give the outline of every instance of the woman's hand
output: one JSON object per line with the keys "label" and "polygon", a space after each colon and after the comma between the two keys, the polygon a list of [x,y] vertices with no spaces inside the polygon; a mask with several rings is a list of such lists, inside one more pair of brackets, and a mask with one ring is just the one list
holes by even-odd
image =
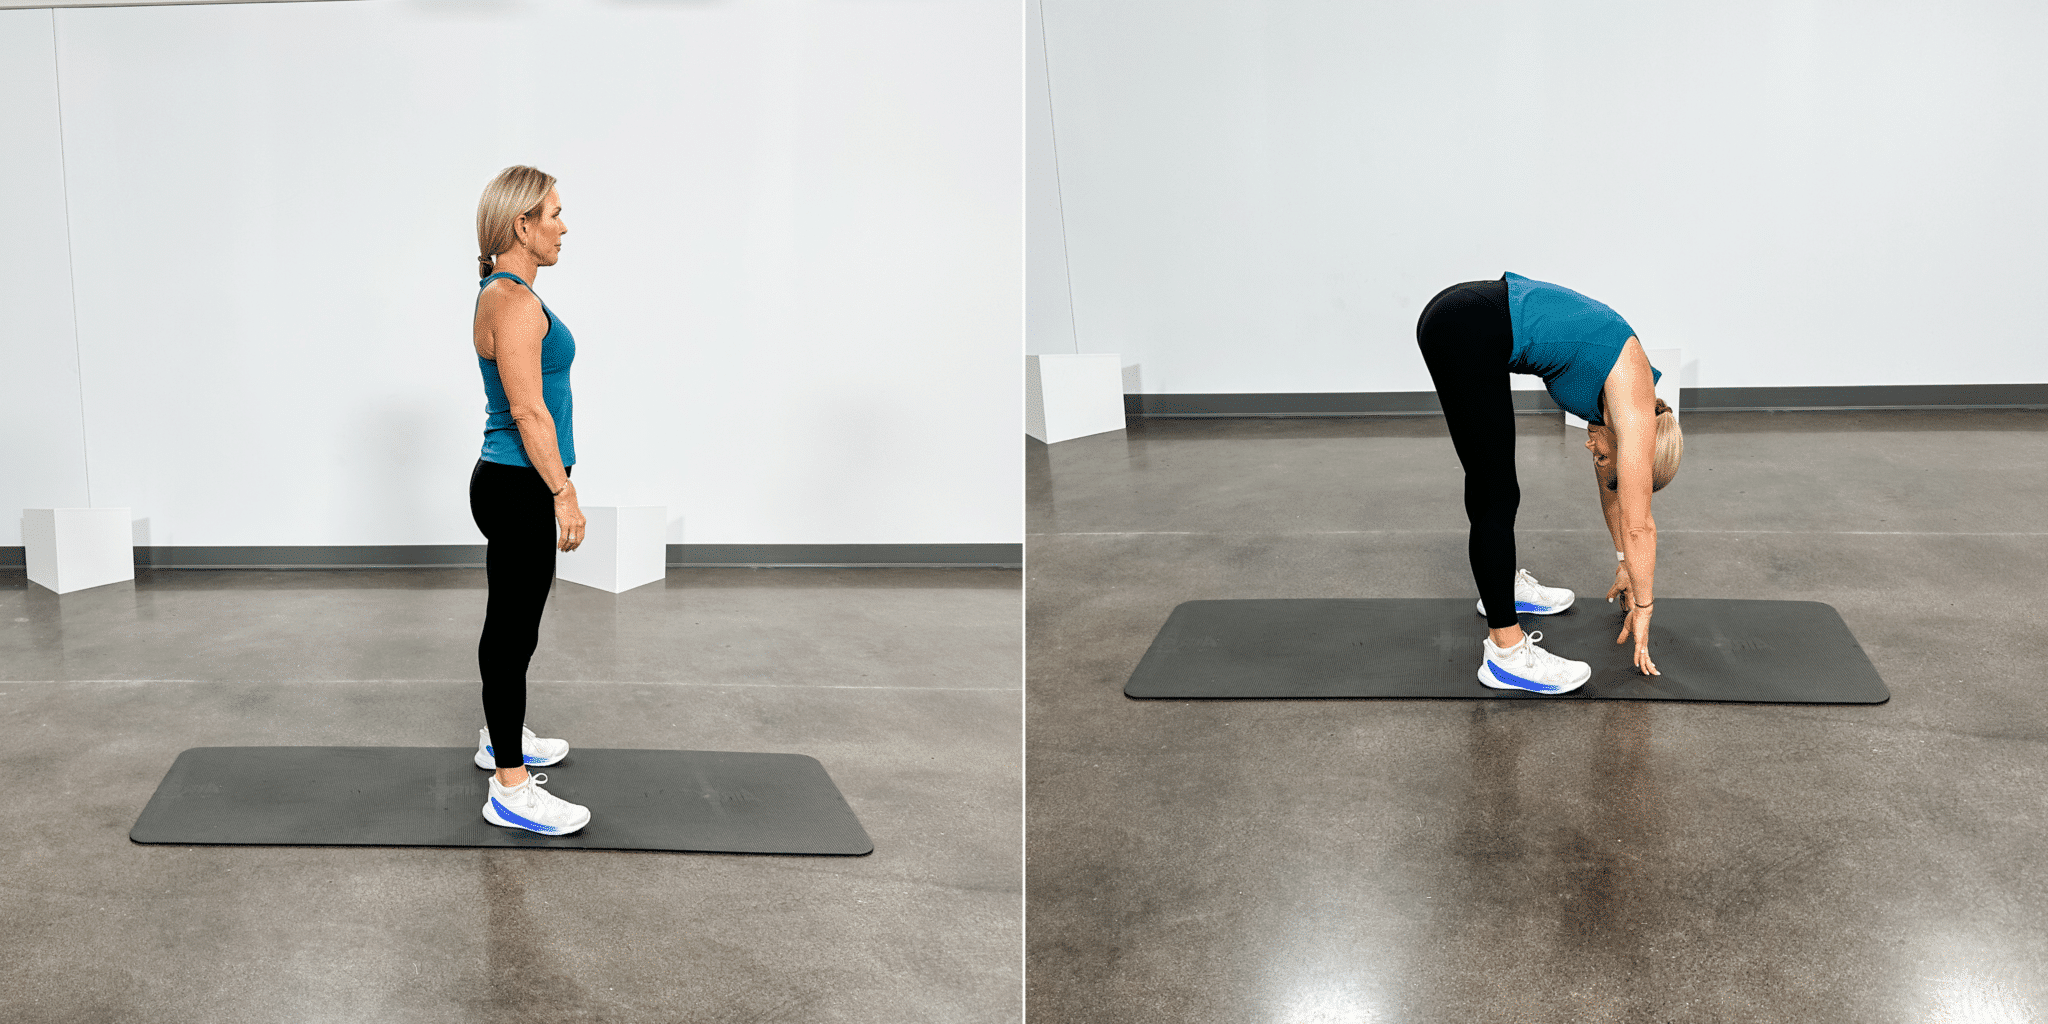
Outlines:
{"label": "woman's hand", "polygon": [[1613,603],[1618,597],[1625,601],[1629,600],[1628,595],[1632,587],[1632,581],[1625,563],[1617,563],[1615,581],[1606,595],[1609,603]]}
{"label": "woman's hand", "polygon": [[1649,629],[1652,609],[1648,607],[1637,607],[1631,598],[1625,598],[1628,602],[1628,610],[1621,635],[1617,637],[1616,643],[1621,644],[1633,633],[1635,637],[1634,665],[1642,673],[1648,675],[1661,675],[1650,658],[1648,649]]}
{"label": "woman's hand", "polygon": [[572,483],[566,481],[562,491],[554,496],[554,513],[560,527],[558,543],[559,550],[565,552],[577,549],[585,536],[586,518],[580,510]]}

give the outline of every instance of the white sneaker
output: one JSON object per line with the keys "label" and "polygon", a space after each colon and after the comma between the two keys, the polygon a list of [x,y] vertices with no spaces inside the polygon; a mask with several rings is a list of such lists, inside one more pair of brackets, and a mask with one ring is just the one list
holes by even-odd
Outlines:
{"label": "white sneaker", "polygon": [[1499,689],[1519,689],[1548,694],[1566,693],[1581,686],[1590,678],[1591,671],[1588,663],[1566,659],[1543,650],[1535,645],[1542,635],[1541,630],[1525,634],[1524,642],[1502,650],[1488,637],[1484,639],[1484,657],[1477,674],[1479,681],[1486,686]]}
{"label": "white sneaker", "polygon": [[[551,766],[563,760],[569,751],[568,743],[561,739],[537,737],[530,728],[522,725],[523,762],[528,768]],[[473,760],[480,769],[496,770],[494,749],[490,743],[488,728],[479,730],[479,748]]]}
{"label": "white sneaker", "polygon": [[489,796],[481,811],[485,819],[495,825],[520,828],[547,835],[567,835],[582,829],[592,817],[587,808],[556,797],[540,788],[546,780],[545,774],[530,774],[526,781],[515,787],[503,787],[494,775],[488,780]]}
{"label": "white sneaker", "polygon": [[[1575,600],[1574,591],[1562,588],[1542,587],[1526,570],[1518,569],[1514,582],[1514,597],[1516,605],[1516,612],[1543,615],[1557,614],[1569,608]],[[1486,612],[1483,599],[1478,602],[1479,615],[1485,616]]]}

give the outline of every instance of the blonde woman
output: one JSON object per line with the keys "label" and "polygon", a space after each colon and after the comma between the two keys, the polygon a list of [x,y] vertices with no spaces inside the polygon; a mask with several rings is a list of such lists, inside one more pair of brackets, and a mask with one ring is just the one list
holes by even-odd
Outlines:
{"label": "blonde woman", "polygon": [[1515,428],[1509,373],[1537,374],[1560,406],[1589,421],[1588,437],[1602,509],[1616,548],[1618,565],[1607,600],[1625,602],[1625,620],[1617,645],[1635,637],[1634,665],[1644,674],[1659,674],[1647,651],[1657,551],[1650,497],[1676,474],[1684,445],[1676,418],[1652,390],[1661,373],[1651,366],[1634,330],[1612,309],[1570,289],[1508,273],[1500,280],[1455,284],[1432,299],[1418,320],[1417,335],[1465,474],[1465,504],[1471,526],[1468,552],[1488,630],[1477,679],[1488,687],[1564,694],[1590,679],[1590,665],[1551,654],[1536,645],[1542,632],[1523,633],[1517,613],[1557,614],[1574,603],[1571,590],[1541,586],[1526,570],[1515,568],[1513,524],[1520,497],[1514,463]]}
{"label": "blonde woman", "polygon": [[539,621],[554,578],[556,553],[580,546],[586,524],[568,475],[575,461],[569,372],[576,348],[568,328],[542,303],[532,288],[539,268],[557,263],[566,231],[555,178],[529,166],[506,168],[485,188],[477,210],[480,287],[473,320],[473,342],[483,378],[487,416],[482,453],[469,482],[473,520],[487,538],[487,612],[478,650],[485,721],[475,759],[479,767],[494,770],[482,815],[493,824],[551,835],[571,834],[589,823],[589,809],[557,798],[540,787],[546,775],[530,775],[527,768],[558,764],[569,752],[565,740],[536,737],[524,724],[527,668],[537,644]]}

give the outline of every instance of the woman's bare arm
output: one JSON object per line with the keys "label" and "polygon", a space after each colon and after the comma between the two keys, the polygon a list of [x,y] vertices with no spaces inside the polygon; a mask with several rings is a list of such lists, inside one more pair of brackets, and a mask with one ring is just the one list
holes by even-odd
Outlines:
{"label": "woman's bare arm", "polygon": [[1647,357],[1636,338],[1630,337],[1603,387],[1608,425],[1614,434],[1617,488],[1613,495],[1619,521],[1617,538],[1628,565],[1635,605],[1644,605],[1652,602],[1656,559],[1656,527],[1651,511],[1652,477],[1656,433],[1654,381]]}
{"label": "woman's bare arm", "polygon": [[1603,475],[1597,463],[1594,468],[1594,475],[1602,509],[1603,518],[1609,528],[1615,551],[1625,551],[1623,544],[1623,530],[1618,496],[1617,492],[1608,490],[1604,485]]}

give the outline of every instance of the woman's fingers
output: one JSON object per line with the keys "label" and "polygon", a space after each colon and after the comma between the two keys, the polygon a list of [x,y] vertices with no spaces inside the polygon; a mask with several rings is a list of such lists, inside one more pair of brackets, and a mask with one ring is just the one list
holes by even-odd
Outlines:
{"label": "woman's fingers", "polygon": [[1636,612],[1638,617],[1636,658],[1639,669],[1646,674],[1653,675],[1661,674],[1656,668],[1649,654],[1649,613],[1645,611]]}
{"label": "woman's fingers", "polygon": [[1614,642],[1619,645],[1627,641],[1634,634],[1636,646],[1633,656],[1635,666],[1645,674],[1660,675],[1648,653],[1648,642],[1650,614],[1647,610],[1631,608],[1626,617],[1621,633]]}
{"label": "woman's fingers", "polygon": [[564,552],[571,551],[579,547],[588,522],[579,514],[575,523],[571,524],[565,516],[558,514],[557,518],[561,532],[558,541],[558,550]]}

